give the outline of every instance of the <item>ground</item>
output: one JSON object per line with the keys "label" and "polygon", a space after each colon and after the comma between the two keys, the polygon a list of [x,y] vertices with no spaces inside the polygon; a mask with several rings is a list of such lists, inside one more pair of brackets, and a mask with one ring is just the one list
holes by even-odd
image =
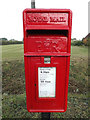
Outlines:
{"label": "ground", "polygon": [[[3,96],[2,103],[2,117],[5,118],[40,118],[41,113],[29,113],[26,108],[26,98],[25,87],[24,68],[23,47],[23,45],[21,44],[19,45],[3,45],[2,50],[2,60],[3,58],[2,65],[2,91],[3,93],[2,98]],[[88,118],[88,48],[84,46],[72,46],[71,49],[71,53],[70,72],[69,81],[68,98],[68,102],[67,111],[64,113],[51,113],[51,118]]]}

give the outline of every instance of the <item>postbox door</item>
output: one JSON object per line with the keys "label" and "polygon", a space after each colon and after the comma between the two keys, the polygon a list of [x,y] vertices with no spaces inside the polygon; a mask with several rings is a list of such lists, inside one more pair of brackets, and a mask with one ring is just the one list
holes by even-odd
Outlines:
{"label": "postbox door", "polygon": [[[51,61],[53,61],[49,64],[44,64],[44,57],[28,57],[28,72],[29,72],[28,76],[27,87],[29,88],[27,94],[27,95],[29,98],[27,100],[28,107],[28,111],[44,111],[42,110],[47,111],[54,110],[56,109],[58,111],[63,111],[61,112],[65,111],[66,107],[65,104],[66,106],[66,95],[67,97],[66,90],[66,85],[68,84],[67,77],[67,58],[65,57],[51,57]],[[53,69],[52,75],[54,78],[52,79],[55,79],[54,84],[55,82],[55,86],[50,85],[52,87],[55,89],[53,96],[50,96],[51,94],[46,92],[51,92],[50,91],[48,88],[47,91],[43,85],[45,84],[41,84],[41,86],[39,86],[39,81],[40,83],[39,78],[40,80],[39,75],[40,73],[39,72],[41,71],[40,68],[47,71],[46,69],[51,69],[49,70]],[[46,85],[47,89],[50,83],[47,83]],[[39,96],[40,89],[42,93]],[[46,79],[43,81],[45,82],[45,80],[46,80],[50,81],[51,80]],[[42,90],[42,86],[43,86],[44,90]],[[49,94],[50,95],[48,96],[46,95],[48,95]],[[45,78],[40,78],[43,79]],[[44,94],[45,91],[46,93]],[[47,76],[48,76],[47,74],[46,78]],[[42,75],[41,77],[43,77]],[[33,71],[35,72],[32,72]]]}

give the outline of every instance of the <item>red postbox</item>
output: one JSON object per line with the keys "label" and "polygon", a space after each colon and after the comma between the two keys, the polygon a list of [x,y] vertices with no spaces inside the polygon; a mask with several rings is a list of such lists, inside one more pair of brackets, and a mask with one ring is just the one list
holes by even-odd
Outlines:
{"label": "red postbox", "polygon": [[71,38],[72,17],[72,13],[70,10],[66,9],[25,9],[23,13],[23,18],[24,38],[24,53],[25,69],[26,89],[27,108],[29,112],[65,112],[67,108],[67,100],[68,86],[69,72],[70,58]]}

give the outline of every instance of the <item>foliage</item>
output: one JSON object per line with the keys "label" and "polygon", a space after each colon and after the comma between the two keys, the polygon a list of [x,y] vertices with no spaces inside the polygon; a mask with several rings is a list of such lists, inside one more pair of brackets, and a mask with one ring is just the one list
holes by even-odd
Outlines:
{"label": "foliage", "polygon": [[83,42],[78,40],[76,41],[71,41],[71,45],[76,46],[82,46],[83,44]]}
{"label": "foliage", "polygon": [[70,39],[73,40],[73,41],[78,39],[75,38]]}
{"label": "foliage", "polygon": [[2,45],[6,45],[13,44],[22,44],[24,42],[22,41],[15,41],[17,40],[13,41],[9,40],[11,41],[4,41],[3,39],[2,44]]}
{"label": "foliage", "polygon": [[0,42],[2,40],[8,41],[8,39],[6,38],[0,38]]}
{"label": "foliage", "polygon": [[9,40],[6,38],[0,38],[0,45],[4,45],[15,44],[22,44],[24,42],[22,41],[18,41],[14,39]]}

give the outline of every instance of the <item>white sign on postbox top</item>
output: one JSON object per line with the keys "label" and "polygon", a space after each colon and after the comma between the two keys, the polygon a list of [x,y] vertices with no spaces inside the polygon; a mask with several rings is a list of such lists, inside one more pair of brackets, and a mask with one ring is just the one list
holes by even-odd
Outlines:
{"label": "white sign on postbox top", "polygon": [[39,97],[55,97],[56,82],[56,67],[38,67],[38,82],[39,86],[38,84],[39,90]]}

